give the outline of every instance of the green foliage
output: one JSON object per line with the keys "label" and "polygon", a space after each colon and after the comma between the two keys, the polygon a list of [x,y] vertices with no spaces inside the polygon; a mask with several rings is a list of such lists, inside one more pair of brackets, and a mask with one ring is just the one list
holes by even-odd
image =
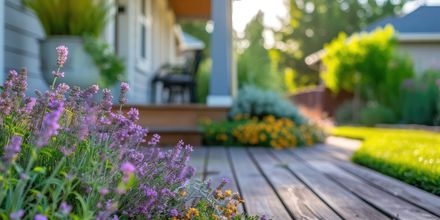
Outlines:
{"label": "green foliage", "polygon": [[87,36],[83,36],[84,43],[84,47],[88,54],[90,54],[95,63],[100,70],[101,81],[100,84],[106,87],[112,87],[116,82],[124,80],[124,76],[125,66],[123,61],[115,55],[108,44],[100,40],[93,37]]}
{"label": "green foliage", "polygon": [[373,125],[383,123],[395,123],[396,121],[396,116],[392,110],[388,108],[377,103],[368,103],[366,107],[361,110],[360,115],[360,123],[364,125],[372,126]]}
{"label": "green foliage", "polygon": [[394,30],[390,25],[382,29],[378,29],[371,33],[366,33],[356,34],[347,39],[346,35],[342,34],[328,45],[325,47],[326,53],[322,60],[327,69],[322,73],[322,77],[328,87],[336,93],[342,90],[351,91],[355,93],[355,97],[366,102],[373,101],[391,109],[397,116],[400,112],[400,106],[399,102],[401,99],[400,86],[403,81],[413,76],[413,70],[412,65],[407,58],[395,55],[396,41],[394,37]]}
{"label": "green foliage", "polygon": [[263,13],[259,12],[247,25],[245,31],[245,36],[239,40],[242,44],[247,45],[241,53],[238,53],[237,64],[237,69],[238,87],[240,88],[246,85],[253,85],[260,88],[278,91],[282,91],[282,79],[277,70],[273,68],[271,58],[268,50],[264,46],[263,32],[265,28],[263,24]]}
{"label": "green foliage", "polygon": [[344,124],[355,123],[357,122],[353,114],[353,102],[351,101],[346,101],[338,107],[335,113],[335,118],[337,123],[340,124]]}
{"label": "green foliage", "polygon": [[97,37],[101,34],[105,27],[108,15],[110,4],[105,0],[24,0],[25,5],[32,9],[34,11],[41,22],[47,36],[60,35],[69,35],[82,36],[86,34],[92,36]]}
{"label": "green foliage", "polygon": [[438,100],[440,95],[439,88],[436,82],[440,77],[440,72],[434,71],[427,71],[421,76],[412,80],[407,80],[404,84],[402,90],[402,119],[404,123],[432,125],[436,123],[436,117],[439,113],[438,106]]}
{"label": "green foliage", "polygon": [[438,195],[440,195],[440,159],[440,136],[438,133],[416,130],[392,129],[349,127],[338,127],[331,132],[335,135],[356,138],[360,138],[364,140],[363,144],[355,153],[352,161],[396,178],[420,188]]}
{"label": "green foliage", "polygon": [[350,34],[361,30],[370,24],[384,17],[395,15],[400,13],[402,7],[407,0],[398,1],[390,0],[379,1],[373,0],[368,1],[348,0],[304,0],[300,1],[296,0],[288,0],[289,5],[290,19],[285,22],[283,28],[275,33],[275,38],[282,46],[276,49],[281,55],[280,69],[291,68],[298,72],[294,82],[300,86],[315,84],[319,83],[319,77],[317,72],[310,69],[304,61],[307,56],[321,49],[328,42],[337,37],[338,33],[343,32]]}
{"label": "green foliage", "polygon": [[211,59],[207,59],[202,62],[198,73],[197,74],[196,78],[197,86],[196,93],[197,91],[197,101],[200,103],[206,103],[207,98],[209,93],[210,75],[210,73],[212,65],[212,61]]}
{"label": "green foliage", "polygon": [[239,90],[238,94],[234,101],[230,111],[230,116],[234,117],[237,115],[247,115],[251,117],[255,116],[261,118],[268,115],[272,115],[278,118],[288,118],[292,120],[297,124],[302,124],[306,123],[306,119],[302,116],[296,107],[292,102],[286,99],[279,94],[275,92],[262,90],[254,86],[245,86]]}

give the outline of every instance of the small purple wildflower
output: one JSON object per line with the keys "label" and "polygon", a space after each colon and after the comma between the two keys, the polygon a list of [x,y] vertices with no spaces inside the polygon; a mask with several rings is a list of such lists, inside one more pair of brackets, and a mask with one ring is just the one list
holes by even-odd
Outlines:
{"label": "small purple wildflower", "polygon": [[63,67],[68,57],[68,54],[69,52],[67,47],[63,45],[61,45],[57,47],[56,50],[58,54],[57,63],[59,67]]}
{"label": "small purple wildflower", "polygon": [[10,213],[9,217],[10,217],[11,220],[20,220],[24,215],[24,210],[21,209],[15,212]]}
{"label": "small purple wildflower", "polygon": [[48,219],[45,215],[39,214],[38,214],[34,216],[34,220],[47,220]]}
{"label": "small purple wildflower", "polygon": [[72,206],[71,206],[65,202],[62,202],[60,205],[60,210],[62,214],[67,215],[71,212],[72,208]]}

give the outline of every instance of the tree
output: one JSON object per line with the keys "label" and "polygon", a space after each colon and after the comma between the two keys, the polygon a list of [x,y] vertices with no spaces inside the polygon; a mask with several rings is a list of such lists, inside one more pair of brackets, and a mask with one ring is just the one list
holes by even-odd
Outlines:
{"label": "tree", "polygon": [[297,73],[296,83],[303,84],[317,84],[319,80],[319,76],[317,72],[310,69],[305,63],[305,57],[323,48],[324,44],[329,42],[341,32],[349,34],[359,31],[366,27],[370,24],[382,18],[394,15],[400,12],[403,5],[407,0],[402,0],[398,1],[392,0],[383,0],[379,1],[374,0],[288,0],[290,12],[290,19],[286,21],[282,30],[275,32],[275,37],[278,43],[276,46],[277,51],[281,54],[280,69],[290,68],[294,69]]}
{"label": "tree", "polygon": [[239,44],[243,45],[242,52],[238,52],[237,64],[238,86],[241,87],[248,84],[254,85],[260,88],[265,89],[279,91],[282,89],[280,76],[274,67],[273,69],[271,58],[268,51],[264,46],[264,42],[263,33],[265,29],[263,22],[264,14],[260,11],[246,26],[243,38],[239,39]]}
{"label": "tree", "polygon": [[[354,102],[358,108],[360,100],[369,101],[374,101],[395,111],[396,114],[399,114],[400,87],[403,81],[413,76],[413,68],[410,62],[396,53],[396,41],[392,26],[388,26],[382,29],[380,28],[371,33],[354,34],[348,39],[345,34],[341,34],[329,44],[325,46],[326,53],[323,58],[323,62],[326,68],[322,74],[322,78],[328,88],[337,93],[341,90],[354,92],[355,97]],[[357,112],[355,108],[354,113]]]}

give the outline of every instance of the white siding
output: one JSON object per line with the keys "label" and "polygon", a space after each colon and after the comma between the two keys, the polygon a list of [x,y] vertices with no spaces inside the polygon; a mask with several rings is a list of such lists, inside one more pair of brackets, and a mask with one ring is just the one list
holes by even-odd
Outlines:
{"label": "white siding", "polygon": [[4,71],[8,71],[12,69],[19,69],[23,67],[27,68],[29,72],[29,82],[28,80],[29,87],[28,91],[31,95],[35,89],[43,90],[47,88],[46,84],[43,79],[41,74],[40,51],[39,42],[44,36],[44,31],[35,15],[28,9],[23,6],[20,0],[5,0],[4,17],[5,15],[4,34]]}
{"label": "white siding", "polygon": [[139,4],[139,0],[126,0],[122,1],[125,6],[125,13],[119,16],[119,24],[120,29],[119,42],[119,52],[121,56],[125,58],[127,67],[128,80],[132,88],[129,95],[129,102],[132,104],[148,104],[151,100],[151,81],[156,71],[164,64],[174,61],[176,44],[173,32],[174,20],[174,16],[167,4],[167,0],[151,0],[151,24],[150,28],[151,34],[148,39],[151,39],[147,43],[151,50],[149,65],[147,69],[142,69],[136,64],[137,48],[133,43],[137,41],[136,37],[137,29],[136,21],[137,17],[136,13],[140,13],[136,9],[137,4]]}
{"label": "white siding", "polygon": [[440,57],[440,42],[438,43],[404,43],[400,44],[400,48],[407,54],[412,58],[415,70],[417,74],[420,74],[427,70],[435,67],[439,69]]}

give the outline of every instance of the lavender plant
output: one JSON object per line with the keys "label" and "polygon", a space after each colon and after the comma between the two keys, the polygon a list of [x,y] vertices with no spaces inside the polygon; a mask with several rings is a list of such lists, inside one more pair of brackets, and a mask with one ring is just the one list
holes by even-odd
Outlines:
{"label": "lavender plant", "polygon": [[[50,90],[45,92],[36,91],[35,97],[27,97],[27,72],[24,68],[18,73],[12,69],[1,89],[0,102],[0,219],[33,219],[37,220],[54,219],[233,219],[250,218],[237,214],[237,207],[242,201],[239,195],[228,191],[222,191],[223,183],[212,190],[209,184],[191,181],[195,171],[188,163],[192,147],[180,141],[173,150],[163,151],[157,147],[161,137],[155,133],[147,142],[147,130],[135,123],[140,118],[137,109],[132,109],[126,113],[121,111],[123,105],[127,102],[126,95],[130,85],[121,82],[121,95],[119,99],[119,110],[113,110],[112,96],[110,90],[106,89],[101,90],[95,85],[83,90],[78,87],[71,88],[65,84],[56,84],[57,79],[65,76],[61,70],[68,58],[68,48],[61,46],[56,49],[58,55],[58,69],[53,72],[54,80]],[[102,99],[98,102],[96,97],[101,91]]]}

